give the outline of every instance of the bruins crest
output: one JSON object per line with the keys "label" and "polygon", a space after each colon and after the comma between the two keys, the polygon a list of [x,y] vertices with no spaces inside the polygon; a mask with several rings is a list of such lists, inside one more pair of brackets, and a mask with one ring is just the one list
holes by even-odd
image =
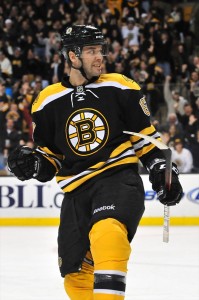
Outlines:
{"label": "bruins crest", "polygon": [[139,103],[144,113],[148,116],[150,116],[150,112],[147,105],[145,97],[144,97],[140,99]]}
{"label": "bruins crest", "polygon": [[66,138],[69,145],[73,152],[74,152],[78,155],[83,156],[91,155],[103,147],[106,143],[109,135],[109,131],[108,124],[105,118],[101,113],[96,110],[87,108],[89,109],[82,109],[78,110],[71,115],[68,120],[66,124]]}

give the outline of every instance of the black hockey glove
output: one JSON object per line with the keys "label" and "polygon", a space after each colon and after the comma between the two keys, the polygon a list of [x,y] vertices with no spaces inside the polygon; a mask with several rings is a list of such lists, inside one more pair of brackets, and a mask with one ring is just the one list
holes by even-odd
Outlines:
{"label": "black hockey glove", "polygon": [[156,159],[151,162],[147,168],[149,172],[149,179],[152,184],[152,186],[153,190],[157,192],[157,198],[162,204],[170,206],[175,205],[180,202],[181,199],[183,194],[182,186],[181,185],[178,178],[179,172],[176,165],[173,162],[172,167],[172,178],[170,190],[167,189],[165,183],[165,175],[166,161],[163,159]]}
{"label": "black hockey glove", "polygon": [[22,181],[27,180],[33,178],[37,179],[38,181],[45,182],[50,180],[55,176],[56,170],[55,166],[39,152],[30,148],[26,146],[20,146],[17,148],[9,155],[8,160],[8,170],[12,173],[19,179]]}
{"label": "black hockey glove", "polygon": [[32,178],[36,178],[39,173],[40,165],[40,157],[34,154],[34,150],[28,147],[24,146],[18,146],[8,157],[8,170],[15,175],[18,179],[22,181],[27,180]]}

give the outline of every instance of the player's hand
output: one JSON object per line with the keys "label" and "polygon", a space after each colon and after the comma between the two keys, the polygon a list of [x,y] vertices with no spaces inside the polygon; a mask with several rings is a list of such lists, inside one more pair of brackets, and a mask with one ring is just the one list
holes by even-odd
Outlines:
{"label": "player's hand", "polygon": [[39,172],[39,168],[40,164],[39,159],[35,154],[34,156],[34,150],[26,146],[19,146],[13,152],[12,151],[8,157],[8,161],[7,166],[8,164],[8,170],[15,175],[18,179],[22,181],[27,180],[32,178],[36,178]]}
{"label": "player's hand", "polygon": [[183,195],[183,190],[178,178],[179,172],[176,165],[173,162],[172,167],[172,178],[170,190],[168,190],[165,184],[165,175],[166,161],[162,159],[158,160],[152,164],[151,165],[148,170],[149,170],[149,179],[152,184],[152,186],[153,190],[157,192],[157,198],[162,204],[170,206],[175,205],[180,202],[181,199]]}

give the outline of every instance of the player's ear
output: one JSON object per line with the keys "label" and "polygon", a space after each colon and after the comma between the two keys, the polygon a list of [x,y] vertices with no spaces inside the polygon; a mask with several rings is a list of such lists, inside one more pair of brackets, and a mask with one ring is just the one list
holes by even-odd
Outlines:
{"label": "player's ear", "polygon": [[75,63],[77,59],[77,57],[73,51],[69,51],[68,55],[70,60],[73,64],[74,61]]}

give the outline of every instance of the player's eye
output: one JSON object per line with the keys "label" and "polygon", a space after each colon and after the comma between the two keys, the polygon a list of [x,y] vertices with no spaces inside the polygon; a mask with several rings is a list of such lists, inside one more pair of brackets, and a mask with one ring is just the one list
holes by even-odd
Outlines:
{"label": "player's eye", "polygon": [[94,52],[97,52],[93,49],[90,49],[89,52],[89,54],[93,55],[97,53]]}
{"label": "player's eye", "polygon": [[101,48],[100,50],[94,49],[89,49],[87,52],[88,54],[93,56],[98,55],[104,56],[103,55],[103,51]]}

